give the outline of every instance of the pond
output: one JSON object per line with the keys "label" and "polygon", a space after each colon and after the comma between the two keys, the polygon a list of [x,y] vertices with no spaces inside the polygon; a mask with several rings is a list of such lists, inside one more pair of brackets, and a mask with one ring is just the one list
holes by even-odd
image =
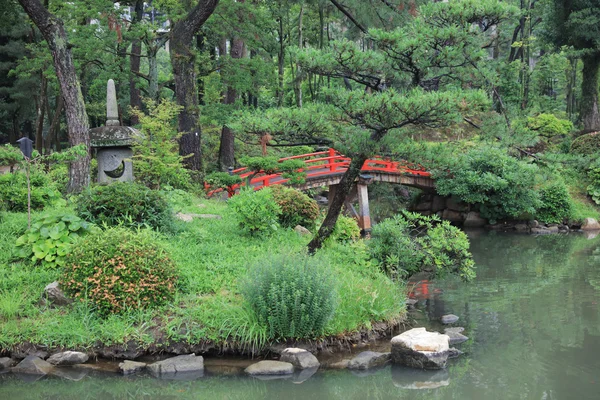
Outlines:
{"label": "pond", "polygon": [[[443,314],[452,313],[461,317],[456,326],[463,326],[470,340],[458,346],[465,354],[450,361],[447,370],[435,372],[417,371],[390,366],[374,371],[357,373],[345,370],[323,370],[309,377],[296,375],[288,379],[262,380],[244,377],[240,372],[245,362],[241,360],[208,360],[204,376],[179,381],[159,380],[146,376],[126,378],[110,373],[94,370],[78,372],[67,378],[48,377],[32,382],[11,374],[0,374],[0,399],[267,399],[437,399],[600,399],[600,238],[591,238],[581,234],[534,236],[480,232],[471,232],[472,250],[478,267],[476,280],[468,285],[456,279],[446,279],[427,286],[418,286],[415,295],[420,301],[410,315],[415,326],[425,326],[429,329],[442,330],[439,319]],[[379,350],[389,347],[385,342],[374,346]]]}

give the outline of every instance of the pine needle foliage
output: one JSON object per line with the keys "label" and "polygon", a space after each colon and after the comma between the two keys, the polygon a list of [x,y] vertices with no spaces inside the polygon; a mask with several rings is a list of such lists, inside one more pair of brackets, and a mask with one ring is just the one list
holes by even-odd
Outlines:
{"label": "pine needle foliage", "polygon": [[242,293],[255,311],[260,322],[268,327],[269,337],[275,339],[298,338],[316,338],[323,334],[326,326],[333,316],[337,306],[337,292],[333,278],[321,264],[316,259],[303,255],[279,255],[255,264],[242,284]]}

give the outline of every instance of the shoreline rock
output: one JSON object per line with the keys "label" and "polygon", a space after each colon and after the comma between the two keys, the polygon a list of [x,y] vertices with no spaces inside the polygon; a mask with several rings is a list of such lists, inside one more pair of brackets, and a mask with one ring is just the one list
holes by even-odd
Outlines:
{"label": "shoreline rock", "polygon": [[392,363],[419,369],[428,369],[432,370],[445,368],[449,353],[449,336],[435,332],[429,332],[424,328],[414,328],[394,337],[391,341],[392,347],[391,355],[392,359]]}

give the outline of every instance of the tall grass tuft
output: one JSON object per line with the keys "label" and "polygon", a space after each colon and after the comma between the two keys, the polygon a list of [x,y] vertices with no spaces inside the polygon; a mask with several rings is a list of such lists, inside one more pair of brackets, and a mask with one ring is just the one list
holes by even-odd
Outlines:
{"label": "tall grass tuft", "polygon": [[332,317],[338,304],[336,287],[332,276],[319,260],[300,254],[293,255],[279,255],[259,262],[251,268],[248,275],[242,284],[242,293],[255,311],[259,321],[268,327],[269,336],[276,339],[291,338],[314,338],[323,334],[326,326]]}

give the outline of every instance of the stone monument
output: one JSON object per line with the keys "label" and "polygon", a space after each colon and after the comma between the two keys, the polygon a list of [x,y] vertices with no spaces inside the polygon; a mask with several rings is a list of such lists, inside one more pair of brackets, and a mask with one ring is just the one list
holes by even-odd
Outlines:
{"label": "stone monument", "polygon": [[133,181],[133,167],[132,162],[133,152],[131,148],[135,136],[139,135],[138,131],[131,127],[121,126],[118,117],[118,110],[116,93],[114,81],[109,79],[107,85],[107,118],[105,126],[91,129],[90,133],[91,147],[96,149],[96,154],[98,165],[98,183],[108,183],[116,181]]}

